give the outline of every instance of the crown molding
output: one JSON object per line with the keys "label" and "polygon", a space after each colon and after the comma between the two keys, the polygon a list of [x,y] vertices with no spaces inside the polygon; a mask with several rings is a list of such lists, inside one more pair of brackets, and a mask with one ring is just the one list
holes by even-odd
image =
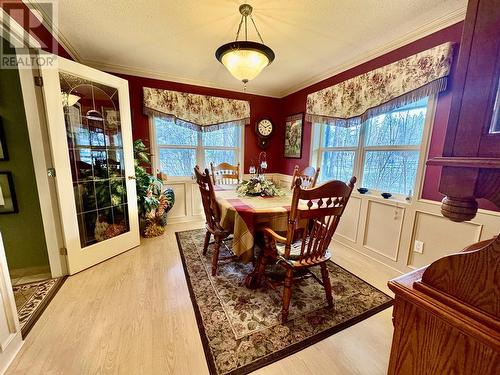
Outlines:
{"label": "crown molding", "polygon": [[[67,38],[62,34],[52,16],[46,13],[44,9],[40,5],[37,0],[23,0],[24,3],[30,7],[38,11],[43,16],[42,23],[43,25],[63,48],[66,50],[73,60],[77,62],[81,62],[82,60],[76,49],[71,44]],[[52,3],[56,5],[56,13],[59,5],[57,1]]]}
{"label": "crown molding", "polygon": [[234,85],[227,85],[215,84],[209,81],[193,79],[185,77],[173,76],[166,73],[150,70],[136,68],[132,67],[113,64],[109,64],[91,60],[83,60],[82,63],[96,69],[108,72],[122,74],[131,75],[145,78],[154,79],[178,83],[224,90],[234,92],[270,97],[275,98],[279,98],[278,96],[271,93],[253,89],[247,87],[247,91],[243,91],[243,86],[241,85],[240,89]]}
{"label": "crown molding", "polygon": [[[360,55],[342,64],[314,76],[309,79],[280,91],[255,90],[250,87],[243,93],[276,98],[282,98],[350,69],[390,52],[452,25],[464,20],[467,7],[464,6],[446,15],[435,19],[421,26],[417,29],[382,46]],[[94,68],[114,73],[124,74],[179,83],[212,88],[236,92],[243,92],[233,85],[215,85],[213,82],[171,75],[167,73],[156,71],[121,65],[113,64],[90,60],[84,60],[81,56],[68,40],[60,31],[57,26],[53,24],[52,20],[37,3],[37,0],[22,0],[43,14],[43,25],[52,33],[61,46],[63,46],[75,61],[88,65]]]}
{"label": "crown molding", "polygon": [[279,99],[287,96],[333,76],[338,74],[374,59],[413,42],[438,31],[464,20],[467,7],[465,6],[442,17],[433,20],[421,26],[417,29],[378,48],[372,50],[367,53],[358,56],[332,69],[327,70],[299,84],[294,85],[279,93]]}
{"label": "crown molding", "polygon": [[[241,92],[235,85],[231,86],[225,85],[226,86],[216,85],[209,81],[198,80],[185,77],[173,76],[169,74],[161,72],[120,65],[90,60],[86,60],[81,56],[55,24],[51,16],[46,13],[36,0],[22,0],[26,3],[42,14],[43,18],[42,23],[58,42],[68,53],[74,61],[84,64],[97,69],[113,73],[124,74],[147,78],[155,79],[191,85],[206,87],[240,93]],[[278,95],[272,95],[267,92],[248,89],[242,93],[269,97],[278,98]]]}

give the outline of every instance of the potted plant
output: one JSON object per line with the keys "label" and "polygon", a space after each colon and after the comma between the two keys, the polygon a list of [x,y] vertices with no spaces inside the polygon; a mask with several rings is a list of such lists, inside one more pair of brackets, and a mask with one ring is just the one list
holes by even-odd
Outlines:
{"label": "potted plant", "polygon": [[162,179],[148,173],[147,168],[151,166],[148,151],[142,140],[138,139],[134,143],[135,174],[138,204],[139,217],[141,225],[141,232],[144,237],[154,237],[163,234],[167,223],[167,213],[172,207],[175,201],[174,191],[170,188],[163,189],[163,183],[166,179],[165,175],[161,173]]}

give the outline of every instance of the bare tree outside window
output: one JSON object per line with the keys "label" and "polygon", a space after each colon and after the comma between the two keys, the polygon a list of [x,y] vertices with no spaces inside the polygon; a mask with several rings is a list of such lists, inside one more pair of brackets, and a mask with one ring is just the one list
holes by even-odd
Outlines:
{"label": "bare tree outside window", "polygon": [[348,127],[340,125],[324,125],[322,137],[322,143],[325,150],[322,155],[321,172],[320,180],[324,181],[333,179],[347,181],[352,175],[354,169],[356,153],[358,146],[361,128],[361,124]]}
{"label": "bare tree outside window", "polygon": [[188,127],[177,125],[173,119],[167,119],[154,117],[154,127],[156,138],[158,161],[160,171],[174,177],[184,177],[191,176],[194,166],[197,165],[209,167],[210,162],[217,164],[224,162],[232,164],[237,164],[239,157],[241,138],[241,130],[239,126],[229,126],[216,130],[201,133]]}
{"label": "bare tree outside window", "polygon": [[388,192],[405,195],[414,189],[419,160],[420,150],[428,103],[428,97],[416,102],[405,105],[372,118],[358,125],[347,127],[340,125],[321,125],[320,145],[318,155],[321,168],[320,181],[335,179],[346,181],[353,175],[360,177],[362,186],[372,190]]}

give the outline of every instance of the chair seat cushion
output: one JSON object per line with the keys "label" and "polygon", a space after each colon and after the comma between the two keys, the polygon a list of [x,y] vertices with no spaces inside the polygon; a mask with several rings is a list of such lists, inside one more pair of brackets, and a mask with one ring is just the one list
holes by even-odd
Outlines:
{"label": "chair seat cushion", "polygon": [[[301,254],[301,252],[302,240],[295,241],[297,242],[292,243],[291,248],[290,255],[288,259],[293,260],[298,260]],[[280,257],[284,258],[285,254],[285,244],[284,244],[277,242],[276,245],[277,250]]]}
{"label": "chair seat cushion", "polygon": [[291,249],[289,258],[285,258],[285,244],[277,242],[276,246],[278,254],[278,258],[282,260],[295,267],[299,266],[300,267],[306,265],[311,265],[318,264],[327,260],[331,258],[331,254],[329,250],[326,251],[323,257],[311,260],[311,259],[307,262],[303,264],[298,261],[300,257],[301,253],[302,240],[298,240],[291,245]]}

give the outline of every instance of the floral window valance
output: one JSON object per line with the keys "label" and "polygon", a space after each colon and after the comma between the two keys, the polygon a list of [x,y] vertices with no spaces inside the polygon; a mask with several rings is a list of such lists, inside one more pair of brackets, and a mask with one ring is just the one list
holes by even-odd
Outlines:
{"label": "floral window valance", "polygon": [[306,119],[311,122],[332,123],[345,126],[354,125],[371,117],[446,89],[447,79],[451,66],[453,47],[452,43],[445,43],[431,49],[421,52],[398,61],[310,94],[307,96]]}
{"label": "floral window valance", "polygon": [[182,92],[143,87],[144,102],[144,113],[148,115],[153,115],[161,117],[174,118],[177,124],[193,128],[200,131],[210,131],[219,129],[222,127],[248,124],[250,121],[250,105],[248,101],[223,98],[219,97],[186,93]]}

